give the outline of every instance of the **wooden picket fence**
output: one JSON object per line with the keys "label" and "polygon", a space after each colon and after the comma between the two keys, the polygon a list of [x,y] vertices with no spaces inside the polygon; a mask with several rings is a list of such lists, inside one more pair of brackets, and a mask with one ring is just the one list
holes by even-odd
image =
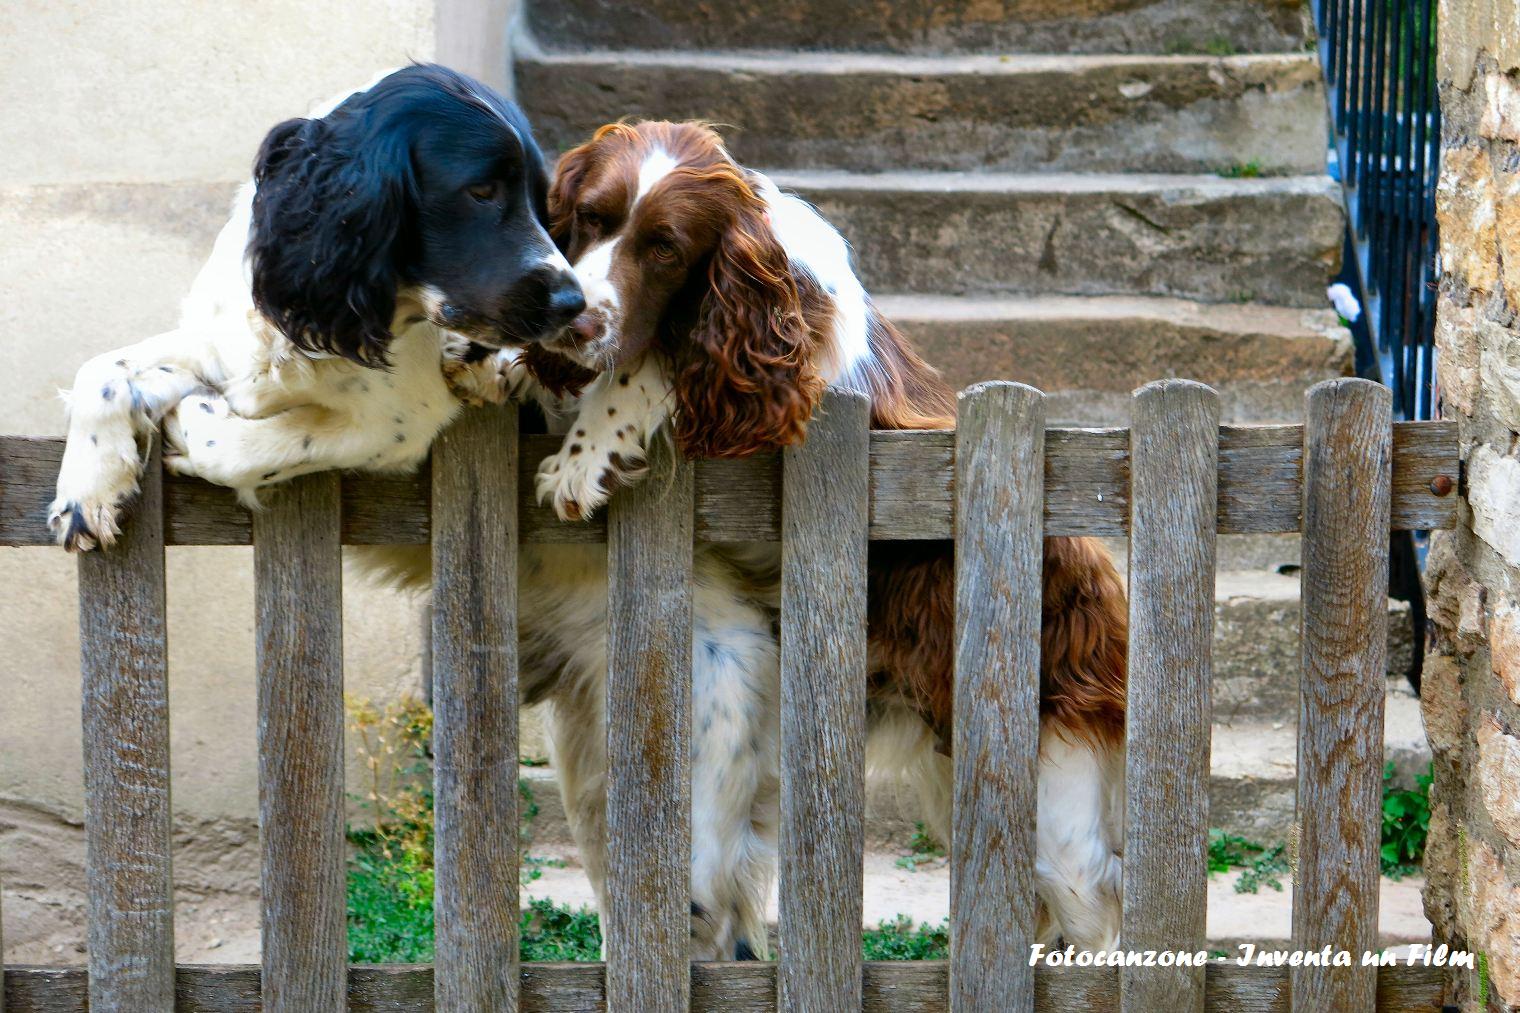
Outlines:
{"label": "wooden picket fence", "polygon": [[[1392,424],[1386,388],[1343,379],[1312,389],[1304,426],[1221,427],[1217,394],[1199,383],[1163,380],[1136,391],[1131,429],[1046,429],[1042,393],[1019,384],[983,383],[962,395],[958,432],[870,432],[863,398],[831,394],[802,447],[747,461],[675,462],[613,502],[604,521],[564,526],[531,500],[531,476],[556,439],[519,435],[515,411],[472,410],[440,439],[427,472],[409,479],[325,474],[294,481],[252,517],[225,490],[163,476],[155,461],[121,545],[79,558],[88,861],[88,968],[7,967],[3,1010],[612,1010],[1410,1010],[1439,1008],[1444,972],[1422,967],[1031,968],[1041,542],[1046,535],[1130,536],[1131,633],[1123,938],[1126,949],[1205,950],[1206,851],[1216,534],[1303,532],[1303,633],[1293,945],[1376,951],[1388,530],[1450,527],[1456,518],[1457,436],[1450,423]],[[423,967],[348,967],[345,950],[341,545],[430,542],[435,563],[436,964]],[[779,963],[689,964],[691,566],[694,541],[781,541],[783,742]],[[519,542],[605,541],[609,555],[608,884],[606,964],[518,964],[516,565]],[[870,539],[951,539],[957,543],[955,794],[949,962],[861,963],[866,558]],[[263,958],[261,967],[174,965],[164,546],[252,543],[256,567]],[[61,441],[0,439],[0,545],[40,545]]]}

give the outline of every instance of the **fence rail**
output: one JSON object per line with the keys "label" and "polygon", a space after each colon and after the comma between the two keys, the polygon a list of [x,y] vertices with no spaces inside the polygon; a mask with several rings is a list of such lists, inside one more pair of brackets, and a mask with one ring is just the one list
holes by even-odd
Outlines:
{"label": "fence rail", "polygon": [[[1445,977],[1437,967],[1033,969],[1027,959],[1034,918],[1032,820],[1038,728],[1040,542],[1050,534],[1131,534],[1131,625],[1124,935],[1127,947],[1202,950],[1214,549],[1217,533],[1298,530],[1305,532],[1304,648],[1294,946],[1371,949],[1377,934],[1377,793],[1381,780],[1382,591],[1390,526],[1448,527],[1456,516],[1456,431],[1449,423],[1393,424],[1386,388],[1345,379],[1312,389],[1306,426],[1218,427],[1218,395],[1190,381],[1163,381],[1136,392],[1132,430],[1045,430],[1043,394],[1018,384],[981,384],[963,394],[957,433],[870,433],[859,395],[830,394],[805,445],[767,461],[678,463],[615,499],[604,528],[552,524],[521,497],[550,440],[517,436],[516,417],[499,409],[472,412],[441,438],[430,473],[411,481],[317,475],[289,483],[251,520],[221,491],[151,473],[121,547],[80,559],[86,706],[89,969],[6,968],[4,1010],[516,1010],[1026,1009],[1411,1010],[1438,1006]],[[341,544],[427,541],[435,558],[436,967],[347,968],[343,961]],[[257,589],[263,967],[174,967],[170,864],[163,552],[166,544],[236,544],[254,540]],[[609,616],[606,964],[518,966],[515,807],[517,699],[516,554],[519,540],[607,542]],[[871,539],[951,537],[957,542],[954,838],[951,853],[951,960],[943,963],[867,964],[861,961],[866,548]],[[721,539],[782,541],[781,962],[688,963],[693,542]],[[0,439],[0,544],[38,545],[59,443]]]}
{"label": "fence rail", "polygon": [[[870,539],[950,539],[953,526],[954,432],[873,431],[870,436]],[[1129,434],[1127,429],[1049,429],[1045,437],[1045,534],[1123,536],[1129,531]],[[1224,426],[1219,427],[1219,534],[1287,533],[1300,531],[1303,426]],[[695,537],[700,541],[778,541],[781,537],[781,461],[774,454],[736,461],[700,461],[695,464]],[[1391,524],[1396,530],[1452,527],[1456,519],[1457,454],[1455,422],[1393,424],[1393,494]],[[428,544],[430,531],[430,475],[397,477],[356,474],[341,476],[342,540],[347,545]],[[52,544],[39,520],[54,495],[62,440],[0,436],[0,545],[27,546]],[[251,517],[230,491],[168,474],[164,479],[164,532],[166,545],[252,545]],[[567,525],[534,500],[531,490],[539,461],[560,449],[557,437],[523,436],[518,466],[519,540],[537,543],[605,542],[605,518]]]}

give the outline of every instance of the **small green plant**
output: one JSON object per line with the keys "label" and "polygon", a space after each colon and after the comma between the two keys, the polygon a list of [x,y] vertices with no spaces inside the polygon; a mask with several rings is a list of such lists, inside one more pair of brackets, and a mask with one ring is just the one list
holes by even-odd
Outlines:
{"label": "small green plant", "polygon": [[1279,876],[1291,871],[1285,856],[1285,847],[1281,844],[1270,847],[1250,841],[1238,835],[1229,834],[1217,827],[1209,830],[1207,859],[1209,874],[1228,872],[1234,869],[1244,870],[1234,885],[1236,893],[1257,893],[1262,885],[1280,891],[1284,888]]}
{"label": "small green plant", "polygon": [[[379,707],[367,700],[351,697],[346,702],[357,755],[364,761],[368,777],[366,791],[355,799],[370,816],[369,824],[346,828],[351,851],[347,874],[348,939],[351,962],[424,962],[432,959],[434,931],[433,895],[434,812],[432,786],[432,713],[421,701],[408,696]],[[532,824],[539,811],[529,782],[519,778],[521,882],[531,882],[541,877],[543,868],[564,866],[564,862],[527,855]]]}
{"label": "small green plant", "polygon": [[521,766],[533,768],[546,767],[550,764],[548,757],[534,756],[519,756],[519,762]]}
{"label": "small green plant", "polygon": [[1217,828],[1210,828],[1208,838],[1208,870],[1210,874],[1227,872],[1234,868],[1243,867],[1253,854],[1261,852],[1263,848],[1238,835],[1227,834],[1224,830]]}
{"label": "small green plant", "polygon": [[1249,162],[1232,164],[1221,169],[1218,174],[1223,178],[1240,179],[1250,179],[1259,178],[1262,174],[1262,168],[1258,161],[1253,160]]}
{"label": "small green plant", "polygon": [[1191,38],[1183,38],[1168,40],[1164,45],[1164,52],[1168,55],[1210,55],[1220,57],[1233,56],[1238,52],[1235,46],[1229,39],[1222,37],[1215,37],[1201,43]]}
{"label": "small green plant", "polygon": [[943,922],[936,926],[926,924],[916,925],[909,916],[900,914],[894,920],[881,922],[876,928],[864,930],[862,937],[864,959],[872,961],[889,960],[947,960],[949,953],[949,925]]}
{"label": "small green plant", "polygon": [[916,872],[919,866],[943,857],[945,853],[942,847],[927,832],[922,822],[916,822],[914,831],[909,841],[909,853],[897,858],[894,863],[896,867],[911,872]]}
{"label": "small green plant", "polygon": [[1283,891],[1283,884],[1280,876],[1291,874],[1291,866],[1285,854],[1286,849],[1282,843],[1263,850],[1261,855],[1250,860],[1234,886],[1235,893],[1258,893],[1261,886],[1265,885],[1278,892]]}
{"label": "small green plant", "polygon": [[601,933],[597,914],[587,909],[573,910],[566,905],[556,905],[548,899],[532,899],[522,913],[520,923],[520,960],[525,961],[595,961],[600,959]]}
{"label": "small green plant", "polygon": [[1394,780],[1395,772],[1394,764],[1388,761],[1384,768],[1381,843],[1381,867],[1384,875],[1397,879],[1420,872],[1430,820],[1429,791],[1433,778],[1431,768],[1415,777],[1415,787],[1411,789],[1397,787]]}

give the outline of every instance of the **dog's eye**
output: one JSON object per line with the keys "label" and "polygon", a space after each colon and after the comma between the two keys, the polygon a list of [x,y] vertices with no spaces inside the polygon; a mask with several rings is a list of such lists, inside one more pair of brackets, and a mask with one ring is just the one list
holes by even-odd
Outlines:
{"label": "dog's eye", "polygon": [[483,204],[488,204],[496,201],[500,192],[499,182],[494,181],[473,184],[467,188],[467,192],[472,199]]}
{"label": "dog's eye", "polygon": [[656,239],[649,244],[648,249],[650,253],[655,259],[665,262],[670,262],[676,260],[677,252],[675,245],[670,241],[665,239]]}
{"label": "dog's eye", "polygon": [[582,227],[588,230],[599,232],[606,226],[606,219],[599,213],[588,208],[579,208],[576,213],[578,220]]}

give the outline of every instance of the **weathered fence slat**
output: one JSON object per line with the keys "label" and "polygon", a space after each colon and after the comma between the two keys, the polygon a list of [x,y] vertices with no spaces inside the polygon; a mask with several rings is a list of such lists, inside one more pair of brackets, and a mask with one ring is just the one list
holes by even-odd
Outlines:
{"label": "weathered fence slat", "polygon": [[1297,765],[1297,828],[1299,832],[1293,907],[1293,946],[1314,951],[1326,946],[1351,951],[1351,967],[1295,968],[1291,976],[1294,1011],[1374,1009],[1377,972],[1360,964],[1363,951],[1377,949],[1384,692],[1386,666],[1388,543],[1390,505],[1391,395],[1387,388],[1366,380],[1346,379],[1319,383],[1308,391],[1304,457],[1302,571],[1302,666]]}
{"label": "weathered fence slat", "polygon": [[607,903],[603,925],[606,943],[608,1007],[616,1011],[685,1011],[689,1001],[691,804],[689,776],[692,638],[693,470],[691,463],[657,452],[647,480],[615,497],[608,508],[608,675],[606,693],[608,779],[606,811]]}
{"label": "weathered fence slat", "polygon": [[[862,1009],[868,1013],[942,1013],[946,1010],[947,966],[945,961],[865,963]],[[691,965],[693,1013],[771,1013],[778,1010],[775,963],[695,963]],[[602,963],[528,963],[521,966],[522,1008],[543,1013],[593,1013],[607,1008]],[[181,965],[177,977],[176,1013],[258,1013],[260,968],[246,965]],[[433,968],[414,965],[352,966],[348,973],[350,1010],[395,1013],[433,1013]],[[1288,968],[1211,963],[1207,970],[1207,1009],[1220,1013],[1288,1013]],[[1041,967],[1035,974],[1036,1013],[1114,1013],[1119,1007],[1117,976],[1113,969]],[[10,1013],[83,1013],[87,985],[82,969],[57,967],[11,967],[6,980]],[[1448,968],[1397,965],[1376,968],[1379,1013],[1425,1013],[1440,1008]]]}
{"label": "weathered fence slat", "polygon": [[1044,395],[1022,384],[999,382],[975,385],[960,395],[956,450],[955,682],[953,726],[954,799],[951,850],[950,1008],[957,1011],[1034,1009],[1036,976],[1027,958],[1035,924],[1034,860],[1039,714],[1044,481]]}
{"label": "weathered fence slat", "polygon": [[346,943],[343,815],[344,781],[343,748],[344,729],[338,476],[329,472],[296,479],[270,493],[267,507],[254,515],[258,692],[262,924],[263,1008],[268,1013],[342,1009],[346,984]]}
{"label": "weathered fence slat", "polygon": [[167,1011],[173,1007],[174,961],[165,578],[161,467],[156,448],[142,476],[141,493],[115,547],[80,555],[78,563],[83,719],[88,945],[91,1005],[99,1009]]}
{"label": "weathered fence slat", "polygon": [[[1216,542],[1219,397],[1210,387],[1184,380],[1165,380],[1136,390],[1132,405],[1129,573],[1129,626],[1123,922],[1121,936],[1127,950],[1205,950],[1212,668]],[[1205,994],[1204,967],[1125,967],[1121,974],[1121,1008],[1136,1013],[1166,1008],[1181,1013],[1203,1013]]]}
{"label": "weathered fence slat", "polygon": [[510,1013],[518,1008],[517,605],[517,412],[515,406],[468,411],[440,437],[433,451],[432,484],[433,554],[432,626],[435,807],[435,948],[437,1008],[444,1011],[492,1010]]}
{"label": "weathered fence slat", "polygon": [[[953,505],[953,432],[877,431],[871,435],[871,539],[943,539],[951,536]],[[1221,426],[1218,531],[1224,535],[1299,531],[1302,426]],[[1127,435],[1124,430],[1051,429],[1046,436],[1046,535],[1126,535],[1128,482]],[[703,541],[776,541],[780,538],[778,455],[759,455],[745,460],[697,462],[696,531]],[[1456,424],[1448,422],[1395,423],[1392,525],[1397,529],[1451,528],[1456,522],[1458,465]],[[426,544],[429,530],[427,477],[355,474],[343,476],[344,544]],[[0,436],[0,545],[51,545],[43,519],[54,492],[63,441]],[[165,485],[165,529],[167,545],[250,544],[250,517],[230,490],[171,475]],[[605,542],[605,521],[563,523],[534,501],[534,476],[540,460],[560,449],[562,437],[526,436],[519,461],[520,535],[524,541],[542,543]]]}
{"label": "weathered fence slat", "polygon": [[864,782],[869,404],[863,395],[835,390],[827,395],[811,423],[805,444],[784,451],[781,634],[781,835],[779,1004],[785,1009],[860,1010],[861,995],[864,822]]}

